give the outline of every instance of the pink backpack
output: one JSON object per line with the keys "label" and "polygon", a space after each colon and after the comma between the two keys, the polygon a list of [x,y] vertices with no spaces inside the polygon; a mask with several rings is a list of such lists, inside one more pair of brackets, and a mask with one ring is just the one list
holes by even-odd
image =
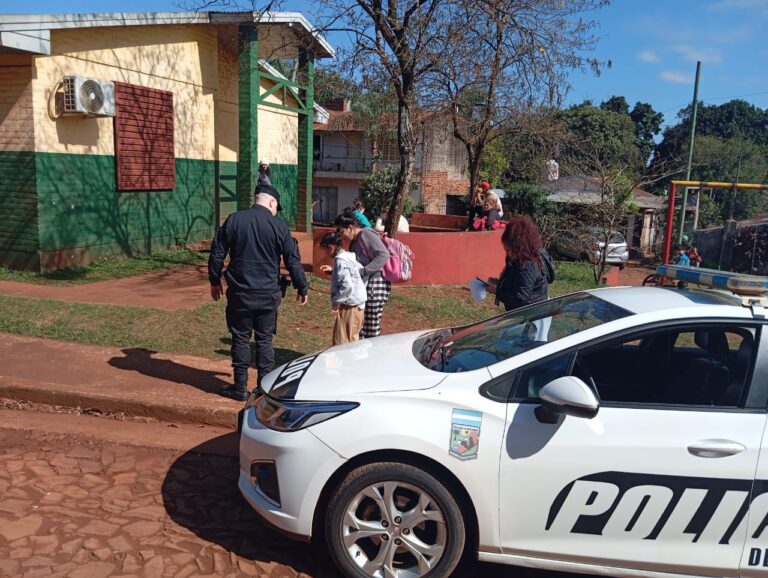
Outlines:
{"label": "pink backpack", "polygon": [[384,279],[394,283],[406,282],[411,279],[413,270],[413,261],[415,257],[410,247],[399,241],[383,234],[381,238],[390,255],[389,258],[382,268],[381,272]]}
{"label": "pink backpack", "polygon": [[[384,279],[393,283],[408,282],[412,277],[414,254],[408,246],[398,240],[390,238],[386,233],[377,233],[384,244],[390,256],[381,269],[381,274]],[[362,243],[362,249],[364,254],[372,258],[365,243]],[[375,232],[372,228],[368,230]]]}

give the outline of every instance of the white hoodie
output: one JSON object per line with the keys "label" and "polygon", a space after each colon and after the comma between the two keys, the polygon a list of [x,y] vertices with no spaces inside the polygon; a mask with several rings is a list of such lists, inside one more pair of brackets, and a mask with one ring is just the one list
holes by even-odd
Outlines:
{"label": "white hoodie", "polygon": [[344,305],[364,308],[367,297],[366,287],[361,277],[360,272],[362,266],[358,261],[354,253],[342,250],[335,256],[332,277],[332,284],[331,299],[332,305]]}

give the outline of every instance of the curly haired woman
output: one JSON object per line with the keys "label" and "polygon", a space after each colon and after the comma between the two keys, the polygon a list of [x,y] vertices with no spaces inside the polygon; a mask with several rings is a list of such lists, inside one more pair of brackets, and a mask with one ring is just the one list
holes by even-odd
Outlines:
{"label": "curly haired woman", "polygon": [[495,293],[497,302],[501,302],[508,311],[547,299],[550,279],[554,279],[550,256],[542,246],[536,225],[528,217],[518,216],[511,218],[502,235],[501,241],[506,253],[505,267],[498,279],[489,278],[489,292]]}

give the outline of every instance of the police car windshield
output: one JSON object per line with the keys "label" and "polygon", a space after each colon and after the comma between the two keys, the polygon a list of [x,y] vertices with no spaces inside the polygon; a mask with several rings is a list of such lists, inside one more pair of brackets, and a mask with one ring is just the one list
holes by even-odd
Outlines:
{"label": "police car windshield", "polygon": [[414,343],[414,354],[421,363],[432,370],[448,373],[470,371],[491,365],[542,345],[599,325],[631,315],[629,311],[586,293],[578,293],[542,302],[472,325],[454,330],[441,330],[424,335]]}

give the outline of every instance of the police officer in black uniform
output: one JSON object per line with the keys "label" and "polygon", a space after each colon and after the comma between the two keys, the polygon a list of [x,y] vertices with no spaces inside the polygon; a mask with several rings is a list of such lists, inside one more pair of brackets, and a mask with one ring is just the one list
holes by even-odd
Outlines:
{"label": "police officer in black uniform", "polygon": [[297,293],[297,301],[301,306],[307,302],[308,285],[301,263],[297,246],[285,222],[275,216],[281,209],[279,192],[272,185],[260,184],[255,189],[255,204],[250,208],[232,213],[218,230],[212,244],[208,265],[208,272],[212,298],[217,302],[222,294],[221,276],[225,257],[229,252],[230,262],[224,274],[227,285],[226,321],[232,337],[231,353],[235,384],[219,391],[224,396],[243,401],[248,397],[247,383],[250,360],[250,340],[253,333],[256,347],[257,385],[261,378],[274,368],[274,352],[272,340],[276,327],[277,312],[282,296],[279,271],[281,255]]}

